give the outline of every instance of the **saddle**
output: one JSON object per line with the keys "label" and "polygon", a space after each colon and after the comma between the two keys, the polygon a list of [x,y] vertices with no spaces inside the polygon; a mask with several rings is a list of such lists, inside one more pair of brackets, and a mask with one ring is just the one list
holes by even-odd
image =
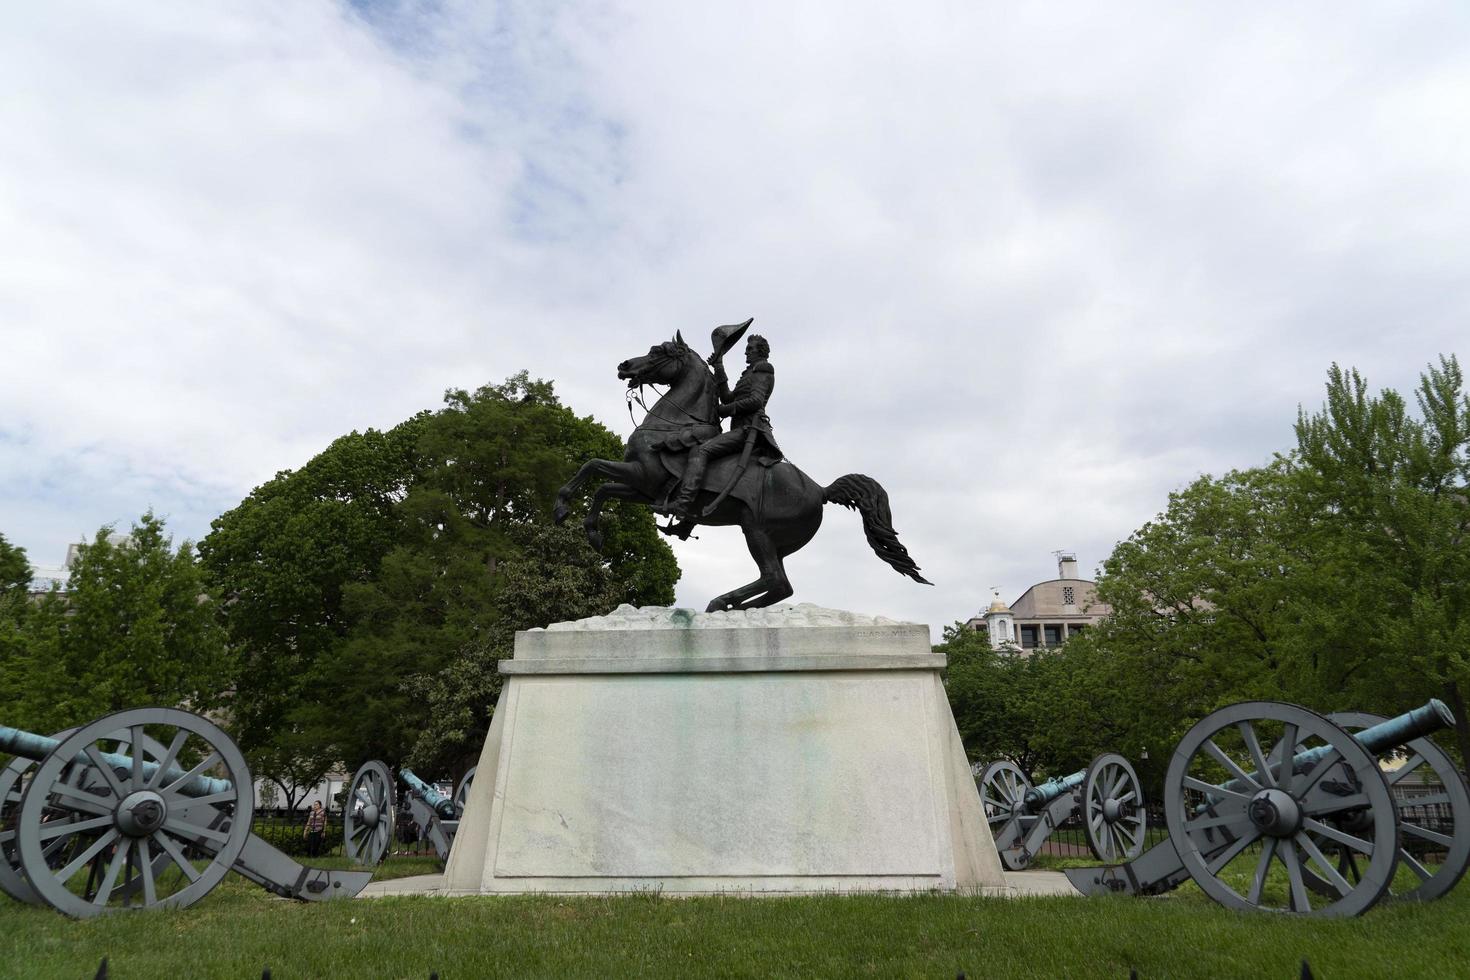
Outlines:
{"label": "saddle", "polygon": [[[768,469],[781,460],[757,449],[746,468],[729,492],[729,496],[745,503],[757,516],[761,515]],[[670,478],[663,484],[655,510],[662,510],[678,489],[686,468],[688,451],[703,440],[693,438],[686,444],[683,435],[669,438],[659,450],[659,459]],[[700,490],[719,495],[724,490],[739,467],[741,454],[736,453],[711,460],[701,482]]]}

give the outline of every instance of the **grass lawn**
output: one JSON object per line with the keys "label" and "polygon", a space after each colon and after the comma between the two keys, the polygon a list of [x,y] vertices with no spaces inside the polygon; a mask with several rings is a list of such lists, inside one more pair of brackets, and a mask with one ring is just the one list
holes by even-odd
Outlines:
{"label": "grass lawn", "polygon": [[[104,954],[115,978],[256,978],[267,965],[276,980],[300,977],[425,978],[434,970],[444,979],[502,976],[662,976],[677,977],[862,976],[995,977],[1127,977],[1132,967],[1143,977],[1296,977],[1304,955],[1318,977],[1470,977],[1470,883],[1435,904],[1381,906],[1355,920],[1315,921],[1224,911],[1190,885],[1161,899],[1063,898],[1008,900],[939,896],[776,899],[626,897],[573,899],[546,897],[444,899],[390,898],[307,905],[278,900],[234,875],[194,907],[183,911],[119,915],[83,922],[0,898],[0,978],[91,978]],[[384,864],[380,878],[437,871],[433,859],[399,858]]]}

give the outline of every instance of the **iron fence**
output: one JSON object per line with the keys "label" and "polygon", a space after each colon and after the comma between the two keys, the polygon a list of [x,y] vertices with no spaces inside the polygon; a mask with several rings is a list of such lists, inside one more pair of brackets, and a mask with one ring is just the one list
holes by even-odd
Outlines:
{"label": "iron fence", "polygon": [[[255,811],[252,828],[253,832],[276,848],[293,857],[311,857],[306,831],[307,811],[278,808],[269,810],[259,809]],[[394,833],[394,840],[387,856],[416,855],[434,855],[434,848],[405,809],[396,815]],[[320,849],[316,851],[316,856],[346,857],[343,839],[344,813],[335,809],[327,812]]]}

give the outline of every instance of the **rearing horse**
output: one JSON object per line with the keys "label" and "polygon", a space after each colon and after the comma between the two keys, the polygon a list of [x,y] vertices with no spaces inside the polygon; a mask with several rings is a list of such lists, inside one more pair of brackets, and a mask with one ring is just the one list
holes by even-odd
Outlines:
{"label": "rearing horse", "polygon": [[[928,585],[892,527],[887,494],[875,479],[859,474],[848,474],[824,489],[788,460],[771,463],[752,461],[742,473],[735,455],[712,462],[694,507],[700,524],[740,527],[761,574],[757,580],[711,600],[706,611],[756,608],[780,602],[793,594],[782,560],[808,543],[820,527],[824,504],[833,502],[859,511],[868,542],[878,556],[900,573]],[[590,544],[600,550],[602,540],[598,525],[602,504],[609,499],[633,501],[664,512],[685,467],[689,448],[720,433],[716,383],[705,361],[676,334],[674,339],[651,347],[648,354],[618,364],[618,375],[631,388],[648,384],[668,384],[669,390],[654,403],[628,440],[623,461],[591,459],[557,493],[554,519],[560,525],[570,514],[570,498],[595,474],[613,481],[597,487],[583,523]]]}

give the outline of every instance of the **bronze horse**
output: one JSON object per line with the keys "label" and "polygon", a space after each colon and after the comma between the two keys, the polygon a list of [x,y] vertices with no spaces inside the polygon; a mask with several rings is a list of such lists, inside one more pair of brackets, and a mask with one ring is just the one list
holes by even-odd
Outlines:
{"label": "bronze horse", "polygon": [[[750,461],[743,471],[735,455],[712,462],[696,502],[699,523],[720,526],[739,525],[761,574],[757,580],[711,600],[706,611],[756,608],[780,602],[793,594],[782,560],[808,543],[819,529],[825,503],[837,503],[860,512],[867,541],[879,557],[903,575],[928,585],[893,529],[887,494],[875,479],[859,474],[844,475],[824,489],[789,461]],[[599,514],[607,499],[633,501],[664,512],[684,470],[688,448],[719,433],[716,384],[707,363],[676,334],[674,339],[651,347],[648,354],[618,364],[618,377],[627,381],[630,389],[648,384],[668,384],[668,391],[654,403],[628,440],[623,461],[589,459],[557,494],[554,518],[559,525],[570,515],[570,498],[595,474],[614,481],[598,485],[583,523],[590,544],[600,550]],[[670,532],[687,536],[688,527]]]}

